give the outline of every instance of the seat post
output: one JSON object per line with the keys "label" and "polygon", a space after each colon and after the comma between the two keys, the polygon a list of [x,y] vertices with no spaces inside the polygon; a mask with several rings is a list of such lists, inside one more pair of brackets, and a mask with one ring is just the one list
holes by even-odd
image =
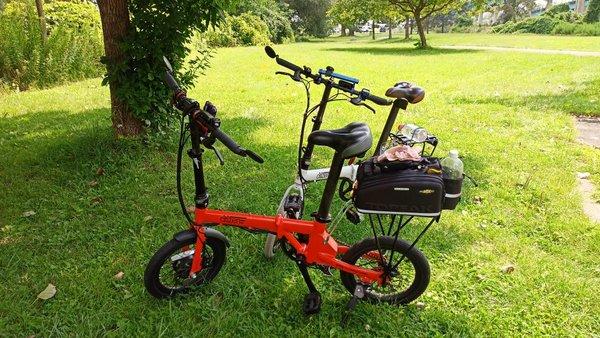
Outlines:
{"label": "seat post", "polygon": [[328,222],[332,220],[329,213],[333,197],[335,193],[339,177],[340,177],[341,171],[344,164],[344,159],[340,152],[335,152],[329,172],[324,191],[321,200],[318,212],[315,216],[316,220],[320,222]]}

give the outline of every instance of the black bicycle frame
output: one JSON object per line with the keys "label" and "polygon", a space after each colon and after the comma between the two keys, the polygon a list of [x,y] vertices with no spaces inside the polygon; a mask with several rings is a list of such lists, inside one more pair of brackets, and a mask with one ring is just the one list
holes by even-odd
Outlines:
{"label": "black bicycle frame", "polygon": [[[311,132],[319,130],[321,126],[323,119],[324,114],[330,97],[332,86],[332,81],[325,81],[325,87],[317,114],[313,119],[313,126]],[[313,144],[309,142],[306,147],[300,163],[301,169],[306,170],[309,168],[314,148]]]}
{"label": "black bicycle frame", "polygon": [[195,208],[205,208],[208,206],[209,198],[205,182],[203,167],[202,155],[204,151],[201,145],[201,132],[197,124],[193,120],[190,115],[189,122],[190,136],[192,147],[188,154],[192,160],[193,164],[194,179],[195,185]]}

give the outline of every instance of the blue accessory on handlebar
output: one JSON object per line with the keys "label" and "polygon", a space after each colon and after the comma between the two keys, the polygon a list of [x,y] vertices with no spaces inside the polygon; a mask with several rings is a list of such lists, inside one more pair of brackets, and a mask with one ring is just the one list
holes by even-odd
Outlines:
{"label": "blue accessory on handlebar", "polygon": [[335,78],[354,84],[354,85],[359,83],[359,79],[348,76],[323,69],[319,69],[319,74],[332,77]]}

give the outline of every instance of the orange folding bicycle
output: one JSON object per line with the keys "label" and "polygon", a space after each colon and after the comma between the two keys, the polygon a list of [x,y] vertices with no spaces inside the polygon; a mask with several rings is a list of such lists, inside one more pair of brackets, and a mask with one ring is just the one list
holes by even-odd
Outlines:
{"label": "orange folding bicycle", "polygon": [[[321,306],[321,297],[312,281],[307,268],[311,266],[320,268],[324,271],[331,268],[339,270],[342,283],[352,296],[344,316],[344,320],[360,299],[399,304],[409,303],[421,295],[428,286],[430,274],[429,264],[424,255],[411,243],[398,238],[398,231],[379,234],[372,220],[373,237],[367,238],[349,247],[337,243],[328,230],[331,219],[329,212],[342,167],[346,159],[363,156],[372,146],[372,137],[369,127],[363,123],[352,123],[340,129],[312,131],[307,141],[313,145],[330,147],[335,151],[318,211],[313,214],[313,220],[306,220],[286,218],[281,215],[269,216],[210,209],[203,169],[203,153],[205,149],[213,150],[223,164],[223,158],[213,145],[218,140],[234,153],[262,164],[263,159],[252,151],[242,148],[220,129],[220,120],[215,117],[216,109],[209,101],[202,108],[181,89],[173,77],[171,65],[165,57],[166,68],[165,81],[173,91],[175,107],[183,112],[177,166],[177,185],[180,204],[190,224],[190,228],[176,234],[154,254],[147,266],[144,277],[145,287],[150,294],[158,298],[166,298],[181,294],[208,283],[216,277],[224,263],[229,240],[213,226],[231,226],[254,232],[272,233],[285,243],[286,253],[297,265],[309,290],[304,300],[303,311],[307,314],[317,313]],[[188,132],[192,144],[188,154],[192,160],[195,184],[195,208],[193,220],[185,210],[181,189],[181,163]]]}

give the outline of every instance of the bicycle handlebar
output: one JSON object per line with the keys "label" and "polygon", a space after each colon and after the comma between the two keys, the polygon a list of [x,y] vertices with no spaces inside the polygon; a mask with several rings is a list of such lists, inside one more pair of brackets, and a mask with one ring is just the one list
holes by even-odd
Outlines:
{"label": "bicycle handlebar", "polygon": [[[293,63],[279,57],[279,55],[274,51],[272,47],[266,45],[265,51],[268,56],[275,59],[278,64],[291,70],[295,73],[301,74],[313,80],[317,83],[323,78],[320,74],[313,74],[309,67],[301,67]],[[392,101],[372,94],[365,90],[360,91],[350,88],[343,87],[336,83],[332,81],[332,87],[351,94],[354,95],[359,95],[364,100],[368,100],[378,105],[384,106],[391,105]]]}
{"label": "bicycle handlebar", "polygon": [[209,131],[211,136],[218,140],[231,151],[236,154],[243,157],[247,156],[259,163],[263,163],[264,161],[260,156],[253,152],[243,148],[238,144],[227,134],[220,129],[220,121],[214,117],[214,116],[200,108],[197,102],[192,100],[188,99],[186,94],[180,87],[172,75],[170,71],[166,71],[165,74],[164,79],[169,88],[174,92],[175,106],[186,114],[191,116],[192,120],[197,122],[208,131]]}

